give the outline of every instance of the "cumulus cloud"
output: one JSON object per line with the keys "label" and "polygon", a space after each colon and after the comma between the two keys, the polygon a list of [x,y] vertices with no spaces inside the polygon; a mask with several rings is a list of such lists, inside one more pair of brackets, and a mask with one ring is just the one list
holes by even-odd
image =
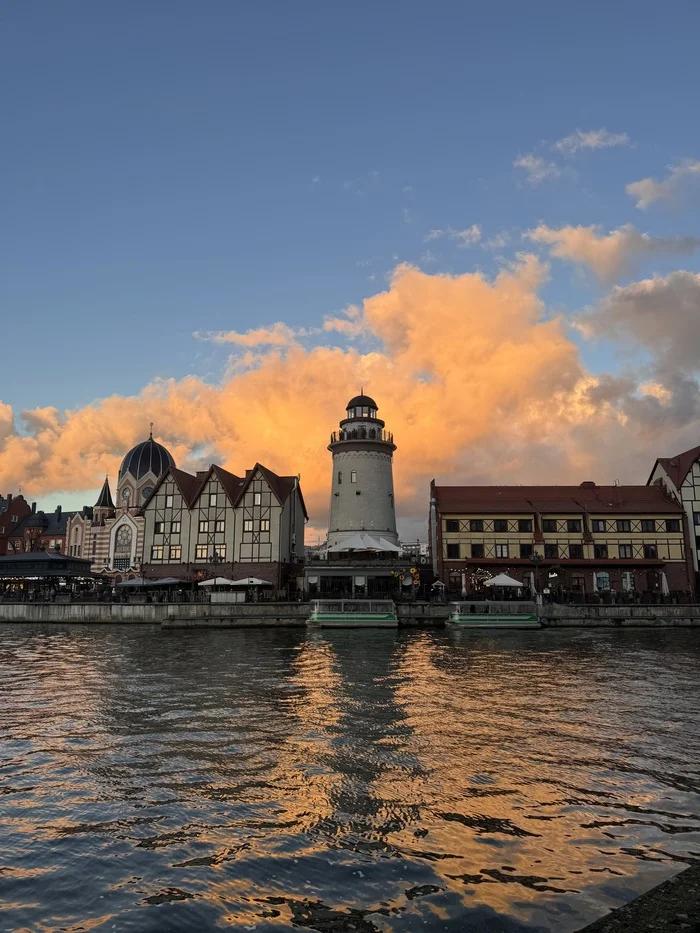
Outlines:
{"label": "cumulus cloud", "polygon": [[654,277],[622,287],[615,287],[607,297],[594,308],[578,318],[578,326],[586,337],[604,337],[616,339],[640,346],[652,354],[656,370],[663,374],[662,386],[675,373],[693,374],[700,369],[700,275],[679,270],[662,277]]}
{"label": "cumulus cloud", "polygon": [[457,241],[459,246],[467,248],[478,243],[481,239],[482,234],[480,226],[475,223],[461,231],[450,227],[443,229],[431,229],[425,237],[425,243],[442,238],[449,238]]}
{"label": "cumulus cloud", "polygon": [[578,129],[554,143],[552,148],[570,156],[583,149],[598,149],[621,146],[629,146],[631,142],[627,133],[610,133],[605,127],[597,130],[585,131]]}
{"label": "cumulus cloud", "polygon": [[658,182],[655,178],[649,177],[630,183],[626,187],[626,193],[636,200],[636,208],[645,209],[658,200],[674,203],[676,201],[681,187],[691,180],[700,181],[700,160],[684,159],[677,164],[667,166],[669,173],[664,180]]}
{"label": "cumulus cloud", "polygon": [[515,168],[522,169],[525,174],[525,180],[530,184],[534,186],[542,183],[547,180],[553,180],[557,178],[562,174],[561,170],[554,162],[547,160],[542,157],[530,153],[520,156],[514,160],[513,165]]}
{"label": "cumulus cloud", "polygon": [[[105,471],[113,476],[125,451],[148,434],[148,423],[154,420],[156,437],[168,446],[179,466],[197,468],[212,460],[239,472],[258,460],[283,473],[300,473],[314,528],[325,526],[331,462],[326,446],[350,396],[362,385],[379,401],[380,413],[396,437],[395,480],[399,515],[406,521],[424,522],[428,507],[428,482],[434,475],[444,482],[579,482],[583,479],[644,481],[647,464],[660,452],[674,451],[686,432],[699,431],[699,422],[667,417],[669,412],[691,411],[693,376],[673,382],[663,374],[612,386],[586,371],[563,321],[548,315],[539,293],[547,277],[547,265],[526,254],[491,279],[479,273],[431,275],[409,265],[397,266],[386,289],[324,322],[326,337],[339,332],[346,344],[305,347],[295,343],[252,343],[250,367],[242,362],[215,386],[195,377],[153,382],[134,397],[113,396],[71,412],[45,408],[22,413],[24,431],[16,431],[9,406],[0,404],[0,488],[11,489],[20,484],[31,496],[98,488]],[[643,301],[633,315],[628,309],[630,291],[617,290],[580,325],[594,336],[628,332],[628,319],[654,317]],[[692,333],[691,315],[698,278],[679,272],[667,285],[669,331],[688,314],[686,337],[695,341],[683,359],[697,358],[698,328]],[[650,321],[636,327],[650,346],[669,334]],[[656,383],[670,394],[640,392],[639,384]],[[660,286],[640,283],[641,297]],[[351,341],[359,335],[369,346],[363,351]],[[620,445],[620,429],[625,426],[625,443]],[[660,292],[655,307],[666,301]]]}
{"label": "cumulus cloud", "polygon": [[597,226],[567,226],[557,229],[542,225],[523,234],[531,241],[550,245],[552,256],[587,267],[602,281],[610,282],[620,275],[630,271],[637,260],[656,255],[688,255],[700,246],[700,238],[687,236],[681,237],[653,237],[636,229],[631,223],[606,234]]}

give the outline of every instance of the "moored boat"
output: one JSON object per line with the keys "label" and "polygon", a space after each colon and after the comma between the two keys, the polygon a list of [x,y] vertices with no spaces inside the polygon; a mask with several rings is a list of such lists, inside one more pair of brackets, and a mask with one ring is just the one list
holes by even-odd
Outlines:
{"label": "moored boat", "polygon": [[465,629],[535,629],[541,627],[536,612],[536,605],[531,602],[499,601],[463,601],[450,603],[450,609],[448,625],[455,626]]}
{"label": "moored boat", "polygon": [[310,601],[310,615],[306,625],[317,628],[398,628],[398,619],[395,603],[391,600],[343,599],[321,599]]}

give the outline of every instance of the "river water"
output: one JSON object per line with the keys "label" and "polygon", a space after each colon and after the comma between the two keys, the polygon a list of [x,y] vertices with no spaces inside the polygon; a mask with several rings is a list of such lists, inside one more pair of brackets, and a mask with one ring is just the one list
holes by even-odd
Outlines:
{"label": "river water", "polygon": [[700,640],[693,630],[479,633],[348,631],[309,634],[300,629],[165,631],[150,626],[50,627],[0,624],[0,931],[199,931],[236,928],[260,933],[309,929],[326,933],[390,931],[573,931],[700,857]]}

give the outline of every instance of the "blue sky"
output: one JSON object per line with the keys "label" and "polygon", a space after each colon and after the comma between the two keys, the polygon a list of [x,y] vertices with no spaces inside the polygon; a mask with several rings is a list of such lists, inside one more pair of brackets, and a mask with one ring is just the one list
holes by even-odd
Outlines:
{"label": "blue sky", "polygon": [[[624,186],[644,177],[664,178],[676,160],[700,158],[700,124],[697,119],[699,6],[694,2],[542,3],[340,3],[124,2],[114,5],[68,2],[10,3],[3,8],[0,41],[2,147],[0,249],[3,367],[1,399],[15,410],[51,405],[71,410],[113,393],[132,395],[154,378],[194,374],[216,381],[226,361],[227,349],[193,339],[193,331],[240,331],[281,320],[293,327],[317,327],[321,319],[386,287],[386,275],[401,260],[432,272],[495,271],[523,247],[522,232],[534,227],[599,224],[606,232],[629,222],[653,236],[698,235],[698,213],[663,207],[639,211]],[[597,300],[605,289],[568,263],[555,262],[542,295],[551,309],[573,312]],[[602,129],[629,137],[627,144],[563,154],[551,146],[573,132]],[[554,163],[560,175],[532,185],[513,161],[528,154]],[[615,365],[614,349],[600,344],[583,347],[584,362],[595,372]],[[425,243],[430,230],[465,230],[475,223],[481,239],[466,249],[447,235]],[[636,274],[667,273],[678,261],[658,255]],[[484,248],[487,241],[506,231],[510,241],[502,249]],[[683,268],[698,271],[698,253],[683,259]]]}

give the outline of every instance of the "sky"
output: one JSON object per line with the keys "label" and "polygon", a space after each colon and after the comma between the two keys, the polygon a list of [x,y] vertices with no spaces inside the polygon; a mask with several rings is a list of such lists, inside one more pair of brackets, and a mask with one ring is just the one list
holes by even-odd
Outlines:
{"label": "sky", "polygon": [[240,474],[259,460],[280,473],[300,473],[314,533],[326,524],[330,478],[329,435],[361,383],[373,395],[398,444],[395,460],[397,508],[405,536],[425,536],[429,481],[495,483],[645,482],[655,459],[700,443],[700,124],[698,120],[700,6],[693,2],[487,3],[436,2],[336,3],[125,2],[113,5],[70,1],[6,3],[0,16],[0,312],[0,492],[21,491],[47,509],[93,503],[105,472],[113,478],[127,449],[153,431],[186,470],[217,462]]}

